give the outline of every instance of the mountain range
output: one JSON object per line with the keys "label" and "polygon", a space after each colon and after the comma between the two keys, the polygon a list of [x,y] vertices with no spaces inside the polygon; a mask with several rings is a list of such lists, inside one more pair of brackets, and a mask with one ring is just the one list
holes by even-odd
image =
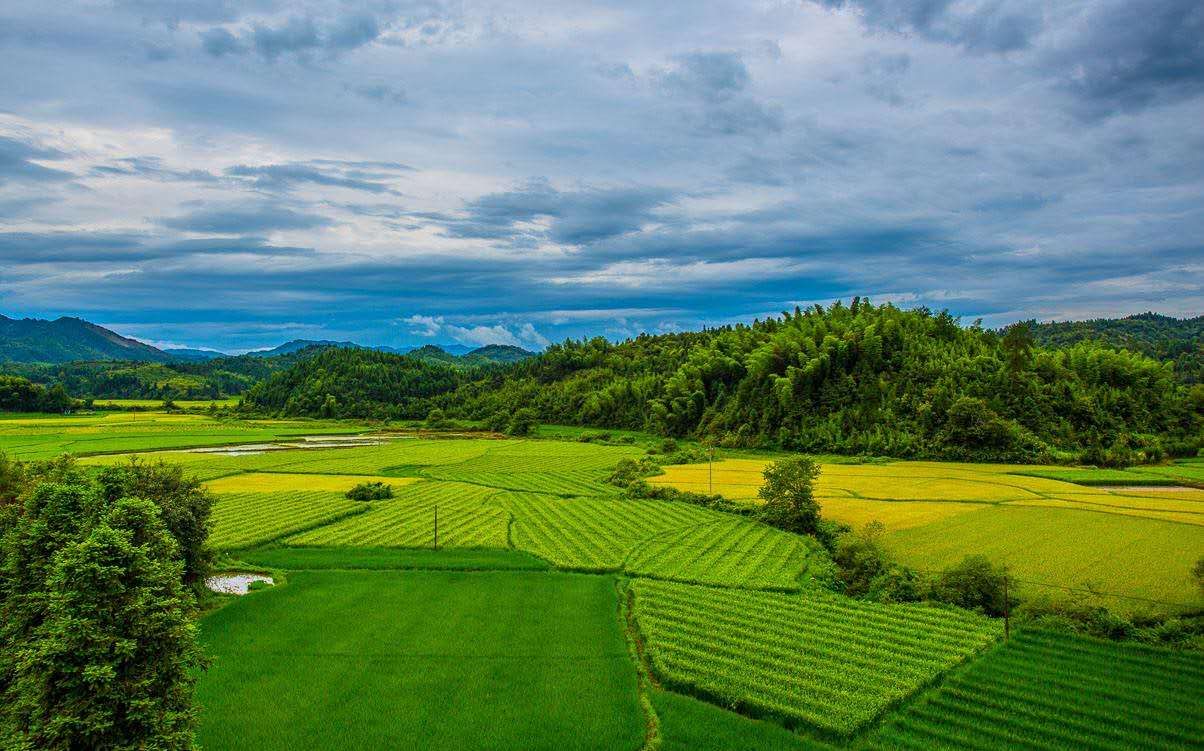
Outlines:
{"label": "mountain range", "polygon": [[[31,363],[54,364],[84,361],[124,361],[162,363],[193,363],[230,357],[228,353],[208,349],[186,348],[157,348],[79,318],[63,317],[53,320],[10,318],[0,314],[0,363]],[[513,362],[536,354],[521,348],[503,345],[488,345],[474,349],[461,344],[425,345],[413,348],[371,347],[348,341],[295,339],[273,348],[248,352],[250,356],[268,358],[294,354],[309,347],[328,348],[362,348],[398,354],[410,354],[427,359],[454,361],[463,358],[466,364],[489,362]]]}

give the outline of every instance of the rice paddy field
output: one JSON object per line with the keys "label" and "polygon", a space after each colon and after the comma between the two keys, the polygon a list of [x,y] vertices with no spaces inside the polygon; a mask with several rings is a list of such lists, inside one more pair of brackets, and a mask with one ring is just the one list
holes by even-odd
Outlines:
{"label": "rice paddy field", "polygon": [[[859,528],[874,520],[885,524],[887,544],[901,561],[916,568],[937,571],[957,562],[969,553],[981,553],[1009,567],[1023,590],[1100,600],[1113,610],[1140,612],[1169,607],[1186,610],[1204,606],[1190,569],[1204,552],[1204,489],[1185,484],[1204,470],[1204,461],[1186,460],[1171,465],[1126,471],[929,462],[896,462],[877,464],[824,464],[815,490],[824,516]],[[695,492],[713,492],[734,500],[755,503],[766,459],[726,459],[712,464],[670,466],[649,481]],[[1118,473],[1129,478],[1141,472],[1147,483],[1119,484]]]}
{"label": "rice paddy field", "polygon": [[[819,543],[738,516],[682,502],[626,498],[605,481],[617,461],[644,455],[644,446],[577,441],[578,431],[543,428],[541,440],[371,433],[365,425],[319,421],[219,420],[203,414],[129,413],[0,420],[0,449],[18,458],[42,458],[69,450],[93,468],[139,458],[179,463],[215,494],[211,539],[225,570],[271,572],[278,584],[233,600],[202,618],[199,633],[214,664],[200,679],[202,749],[684,749],[982,748],[1200,748],[1204,671],[1199,654],[1098,642],[1082,637],[1022,631],[1004,645],[1000,621],[948,607],[877,604],[845,598],[829,589],[834,564]],[[1168,465],[1163,480],[1120,484],[1070,482],[1087,470],[925,462],[841,463],[825,462],[818,489],[825,515],[856,525],[882,520],[889,544],[906,563],[936,570],[976,551],[1008,564],[1018,578],[1076,590],[1095,587],[1125,594],[1121,607],[1152,600],[1201,604],[1187,571],[1204,550],[1204,490],[1189,484],[1198,464]],[[766,458],[667,467],[654,481],[754,503]],[[346,499],[347,490],[363,481],[390,484],[393,498],[363,502]]]}

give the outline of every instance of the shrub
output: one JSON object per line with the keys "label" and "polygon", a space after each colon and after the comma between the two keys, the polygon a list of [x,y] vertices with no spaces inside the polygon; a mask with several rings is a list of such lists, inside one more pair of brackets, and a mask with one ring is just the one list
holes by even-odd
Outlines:
{"label": "shrub", "polygon": [[997,617],[1005,614],[1007,606],[1014,606],[1016,601],[1010,596],[1005,600],[1007,574],[1006,569],[993,565],[984,555],[971,555],[965,557],[961,562],[947,569],[939,575],[932,585],[931,597],[936,600]]}
{"label": "shrub", "polygon": [[392,486],[379,481],[371,481],[358,484],[346,492],[346,498],[358,501],[369,501],[389,499],[394,497]]}

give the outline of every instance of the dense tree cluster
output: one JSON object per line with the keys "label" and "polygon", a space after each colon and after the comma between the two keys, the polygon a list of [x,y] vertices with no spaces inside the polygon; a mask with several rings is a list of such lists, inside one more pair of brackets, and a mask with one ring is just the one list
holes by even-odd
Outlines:
{"label": "dense tree cluster", "polygon": [[1176,379],[1173,365],[1095,342],[1081,342],[1060,350],[1037,346],[1029,326],[1021,323],[1001,335],[978,326],[962,327],[952,315],[922,309],[907,311],[855,299],[852,304],[795,311],[774,319],[695,332],[640,337],[615,345],[601,338],[554,345],[542,355],[464,385],[441,400],[448,413],[478,418],[532,406],[543,421],[648,430],[670,436],[708,437],[730,446],[758,445],[813,452],[864,453],[908,457],[1026,461],[1085,456],[1118,463],[1198,450],[1204,401],[1204,388],[1185,386]]}
{"label": "dense tree cluster", "polygon": [[1204,315],[1186,319],[1177,319],[1149,312],[1118,319],[1100,319],[1039,324],[1033,326],[1036,341],[1041,345],[1065,347],[1082,341],[1095,341],[1141,353],[1161,361],[1169,360],[1174,362],[1176,375],[1183,383],[1194,384],[1204,382]]}
{"label": "dense tree cluster", "polygon": [[287,415],[306,415],[337,418],[367,418],[372,419],[425,418],[431,410],[431,397],[451,391],[461,381],[461,371],[448,365],[428,360],[363,349],[332,348],[303,359],[290,368],[272,375],[249,390],[243,399],[246,407]]}
{"label": "dense tree cluster", "polygon": [[0,411],[19,412],[37,412],[60,413],[69,411],[76,403],[61,386],[44,387],[19,376],[0,375]]}
{"label": "dense tree cluster", "polygon": [[135,748],[192,749],[195,718],[192,696],[198,670],[204,663],[196,642],[193,614],[196,602],[189,585],[204,575],[210,499],[194,481],[183,480],[178,468],[144,464],[114,468],[97,482],[67,459],[32,465],[9,462],[0,454],[0,747],[15,749]]}

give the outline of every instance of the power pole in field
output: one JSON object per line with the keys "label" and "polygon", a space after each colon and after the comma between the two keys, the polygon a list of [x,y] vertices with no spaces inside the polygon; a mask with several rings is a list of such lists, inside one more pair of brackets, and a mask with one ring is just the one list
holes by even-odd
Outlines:
{"label": "power pole in field", "polygon": [[1008,582],[1009,577],[1005,573],[1003,582],[1004,596],[1004,609],[1005,641],[1010,640],[1010,612]]}

